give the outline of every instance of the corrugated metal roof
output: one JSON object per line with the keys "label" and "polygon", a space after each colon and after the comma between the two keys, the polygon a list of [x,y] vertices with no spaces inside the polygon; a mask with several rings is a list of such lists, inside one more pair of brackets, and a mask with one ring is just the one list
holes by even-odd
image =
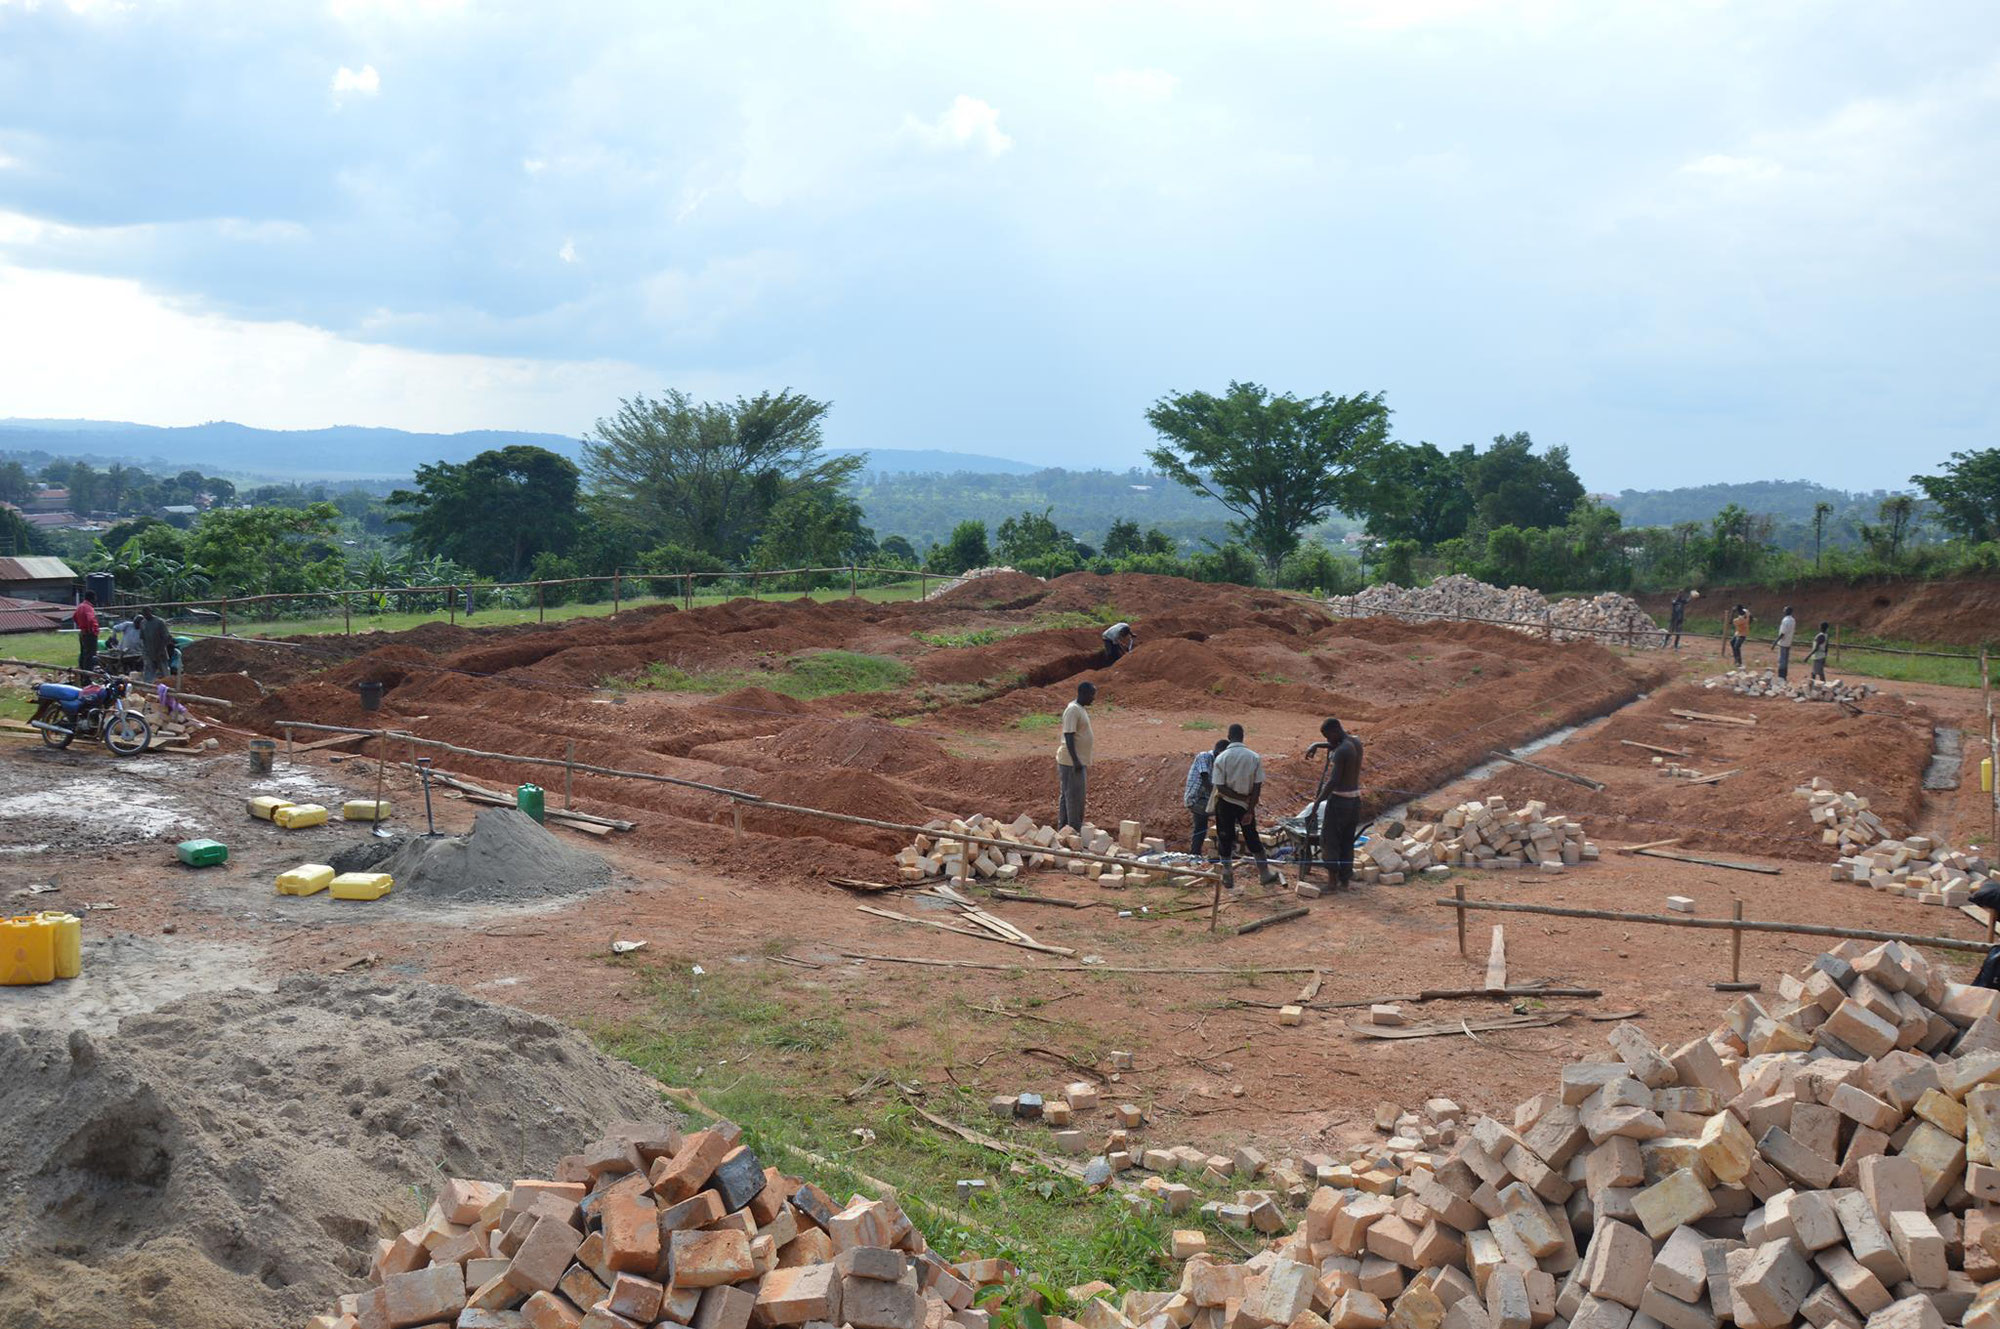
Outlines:
{"label": "corrugated metal roof", "polygon": [[0,581],[34,581],[68,579],[73,580],[77,574],[59,558],[43,556],[17,558],[0,557]]}

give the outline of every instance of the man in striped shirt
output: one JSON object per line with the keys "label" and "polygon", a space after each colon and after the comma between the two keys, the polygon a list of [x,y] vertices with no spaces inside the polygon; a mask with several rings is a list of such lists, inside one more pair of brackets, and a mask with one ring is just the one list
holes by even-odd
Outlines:
{"label": "man in striped shirt", "polygon": [[1200,753],[1194,758],[1187,775],[1184,796],[1184,803],[1191,817],[1192,833],[1189,853],[1198,857],[1202,855],[1210,821],[1209,804],[1213,786],[1213,764],[1216,756],[1228,747],[1228,739],[1218,739],[1210,750]]}

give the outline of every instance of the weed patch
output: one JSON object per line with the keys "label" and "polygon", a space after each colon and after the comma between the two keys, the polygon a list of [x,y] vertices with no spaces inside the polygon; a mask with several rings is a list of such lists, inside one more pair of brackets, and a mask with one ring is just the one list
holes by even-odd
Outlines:
{"label": "weed patch", "polygon": [[841,650],[807,652],[788,658],[779,669],[768,671],[754,670],[689,671],[658,661],[628,683],[633,687],[662,691],[720,693],[747,686],[758,686],[804,701],[839,695],[892,691],[908,684],[913,674],[909,666],[891,658]]}

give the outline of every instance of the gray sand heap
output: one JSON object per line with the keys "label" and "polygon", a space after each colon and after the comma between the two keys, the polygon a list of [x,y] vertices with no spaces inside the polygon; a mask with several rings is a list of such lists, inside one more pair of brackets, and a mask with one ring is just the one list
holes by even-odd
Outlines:
{"label": "gray sand heap", "polygon": [[512,808],[491,808],[480,811],[471,832],[463,835],[364,840],[334,856],[332,866],[338,871],[389,872],[395,879],[394,898],[447,904],[516,903],[570,895],[602,887],[612,878],[611,866],[595,854],[568,846],[535,820]]}

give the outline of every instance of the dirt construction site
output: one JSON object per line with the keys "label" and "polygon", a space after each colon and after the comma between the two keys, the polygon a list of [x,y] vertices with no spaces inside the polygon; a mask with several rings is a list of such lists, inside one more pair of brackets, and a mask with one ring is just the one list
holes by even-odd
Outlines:
{"label": "dirt construction site", "polygon": [[[1969,983],[1989,930],[1965,893],[1983,877],[1993,805],[1979,785],[1989,720],[1980,691],[1896,682],[1827,702],[1736,692],[1714,642],[1559,641],[1492,623],[1341,619],[1305,596],[1152,577],[994,574],[919,603],[747,601],[515,628],[432,626],[390,636],[207,639],[188,649],[183,691],[216,747],[121,758],[85,742],[58,752],[25,734],[0,749],[0,913],[64,910],[83,919],[80,977],[0,992],[0,1326],[566,1324],[567,1290],[520,1274],[525,1199],[449,1213],[455,1179],[553,1178],[595,1198],[628,1171],[575,1161],[606,1139],[658,1174],[724,1103],[790,1183],[867,1176],[891,1114],[954,1149],[940,1192],[969,1206],[948,1224],[908,1186],[902,1209],[947,1259],[918,1302],[973,1324],[982,1240],[1044,1172],[1074,1180],[1108,1208],[1148,1194],[1177,1214],[1158,1289],[1171,1293],[1196,1232],[1233,1261],[1269,1241],[1298,1243],[1251,1272],[1260,1298],[1293,1255],[1332,1278],[1306,1207],[1316,1184],[1412,1199],[1410,1156],[1454,1148],[1452,1122],[1493,1117],[1508,1131],[1577,1064],[1615,1059],[1606,1035],[1632,1025],[1655,1050],[1703,1039],[1746,990],[1775,1013],[1823,951],[1876,952],[1867,932],[1960,939],[1965,949],[1891,945],[1946,983]],[[1261,817],[1283,882],[1220,896],[1188,846],[1187,769],[1234,722],[1265,761]],[[1324,765],[1305,753],[1332,715],[1364,742],[1362,880],[1349,892],[1306,890],[1275,823],[1311,802]],[[1540,1326],[1639,1323],[1538,1302],[1529,1318],[1442,1292],[1460,1259],[1368,1250],[1398,1267],[1362,1293],[1414,1329]],[[1084,859],[1056,839],[1058,717],[1083,681],[1096,684]],[[732,1310],[672,1269],[665,1184],[653,1318],[607,1308],[591,1325],[670,1322],[736,1329]],[[1188,1314],[1089,1294],[1055,1308],[1088,1327],[1270,1325],[1196,1297]],[[439,1269],[449,1240],[476,1245],[457,1303],[403,1315],[378,1289]],[[378,901],[278,894],[274,880],[305,863],[396,878]],[[909,1326],[770,1294],[754,1322]],[[1339,1279],[1302,1310],[1339,1329],[1380,1325]],[[1521,825],[1524,850],[1474,853],[1469,804]],[[257,797],[332,808],[326,823],[290,830],[246,810]],[[1816,925],[1832,935],[1672,926],[1611,915]],[[829,1137],[759,1131],[753,1105],[778,1099]],[[227,843],[226,864],[185,867],[173,847],[196,837]],[[1107,664],[1099,633],[1116,619],[1135,626],[1138,649]],[[563,1220],[609,1249],[610,1200]],[[972,817],[1014,829],[979,865]],[[526,782],[543,788],[544,825],[512,809]],[[343,820],[342,803],[381,797],[386,821]],[[659,1123],[672,1147],[617,1134],[615,1123]],[[1439,1316],[1403,1309],[1418,1283],[1439,1288]],[[1951,1274],[1971,1277],[1976,1246],[1968,1219]],[[1245,1227],[1262,1185],[1284,1216]],[[1454,910],[1454,898],[1572,912]],[[1927,855],[1940,871],[1905,888],[1902,869]],[[470,1264],[499,1283],[479,1308]],[[793,1231],[790,1209],[747,1229]]]}

